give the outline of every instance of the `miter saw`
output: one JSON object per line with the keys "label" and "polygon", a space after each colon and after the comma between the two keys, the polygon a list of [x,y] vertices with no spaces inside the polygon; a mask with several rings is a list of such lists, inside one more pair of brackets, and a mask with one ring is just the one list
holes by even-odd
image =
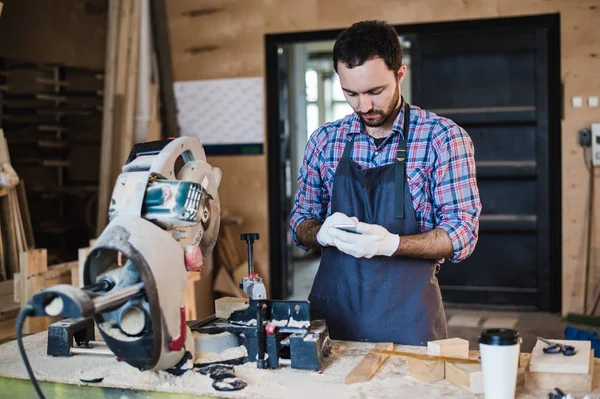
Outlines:
{"label": "miter saw", "polygon": [[19,336],[25,316],[60,316],[71,319],[80,319],[92,316],[109,349],[120,359],[141,370],[163,370],[181,366],[194,355],[192,335],[186,324],[185,313],[182,303],[182,294],[187,282],[187,271],[201,271],[203,257],[209,255],[217,240],[220,224],[220,204],[217,190],[221,180],[221,171],[207,163],[202,143],[198,138],[182,137],[176,139],[152,142],[135,145],[116,182],[111,199],[109,213],[110,223],[97,240],[83,266],[83,288],[61,285],[50,287],[35,295],[19,314],[17,332]]}
{"label": "miter saw", "polygon": [[234,311],[226,320],[213,317],[199,321],[187,321],[182,303],[182,294],[187,282],[187,271],[199,272],[202,268],[202,258],[210,254],[217,240],[220,224],[220,205],[217,191],[221,180],[221,171],[208,164],[201,141],[197,138],[182,138],[135,144],[115,184],[109,208],[109,224],[99,237],[85,261],[82,274],[83,288],[61,285],[50,287],[35,295],[22,310],[17,319],[18,344],[31,379],[39,395],[43,397],[31,370],[21,342],[21,326],[26,316],[61,316],[67,318],[50,326],[48,332],[48,355],[67,356],[87,350],[73,347],[74,339],[79,346],[87,347],[94,339],[94,321],[110,351],[117,358],[141,370],[167,370],[177,375],[193,367],[195,353],[198,349],[191,332],[196,331],[205,336],[229,332],[237,345],[245,345],[248,354],[241,361],[257,361],[258,367],[276,367],[288,360],[292,367],[318,370],[332,348],[325,321],[311,321],[308,301],[267,301],[264,284],[252,267],[252,244],[259,234],[246,234],[241,237],[248,242],[248,276],[243,278],[240,287],[249,295],[247,308]]}

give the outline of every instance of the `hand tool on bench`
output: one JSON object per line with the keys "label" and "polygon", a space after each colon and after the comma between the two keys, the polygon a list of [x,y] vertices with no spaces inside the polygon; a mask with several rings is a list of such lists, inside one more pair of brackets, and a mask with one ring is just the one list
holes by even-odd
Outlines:
{"label": "hand tool on bench", "polygon": [[573,346],[569,345],[565,345],[555,342],[550,341],[540,337],[537,337],[537,339],[547,344],[548,346],[543,348],[543,352],[547,354],[552,354],[561,353],[565,356],[572,356],[577,353],[577,349]]}

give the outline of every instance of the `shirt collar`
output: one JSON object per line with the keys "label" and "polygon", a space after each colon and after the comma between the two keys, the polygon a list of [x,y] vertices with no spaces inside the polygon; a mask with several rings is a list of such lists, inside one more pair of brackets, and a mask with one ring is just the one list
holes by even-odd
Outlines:
{"label": "shirt collar", "polygon": [[[401,102],[400,111],[394,121],[392,129],[391,135],[397,134],[402,134],[403,130],[404,116],[404,107],[405,101],[403,97]],[[352,134],[361,133],[368,135],[360,119],[356,113],[353,113],[349,130],[348,129],[348,134]]]}

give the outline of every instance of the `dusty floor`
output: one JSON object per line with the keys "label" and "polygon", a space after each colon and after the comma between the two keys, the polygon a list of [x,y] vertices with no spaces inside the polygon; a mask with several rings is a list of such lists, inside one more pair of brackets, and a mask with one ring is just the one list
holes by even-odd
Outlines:
{"label": "dusty floor", "polygon": [[[521,334],[523,341],[521,348],[521,352],[528,352],[532,350],[538,336],[553,339],[564,339],[564,330],[567,325],[589,331],[595,331],[600,333],[600,328],[563,322],[560,315],[546,312],[534,312],[530,311],[524,312],[513,311],[509,312],[489,310],[459,308],[446,305],[446,314],[448,322],[448,337],[460,337],[469,340],[471,349],[478,349],[478,336],[483,329],[498,327],[514,328]],[[311,288],[313,280],[318,268],[319,258],[312,258],[294,262],[294,293],[289,299],[303,300],[307,298]]]}

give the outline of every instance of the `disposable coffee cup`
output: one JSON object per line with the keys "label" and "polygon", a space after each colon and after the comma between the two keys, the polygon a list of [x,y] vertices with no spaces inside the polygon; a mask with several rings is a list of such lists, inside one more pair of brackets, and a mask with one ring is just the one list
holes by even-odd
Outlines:
{"label": "disposable coffee cup", "polygon": [[487,329],[482,331],[479,340],[480,353],[483,376],[484,390],[485,399],[514,399],[515,395],[520,350],[521,338],[517,331],[509,329],[499,328],[501,329]]}

